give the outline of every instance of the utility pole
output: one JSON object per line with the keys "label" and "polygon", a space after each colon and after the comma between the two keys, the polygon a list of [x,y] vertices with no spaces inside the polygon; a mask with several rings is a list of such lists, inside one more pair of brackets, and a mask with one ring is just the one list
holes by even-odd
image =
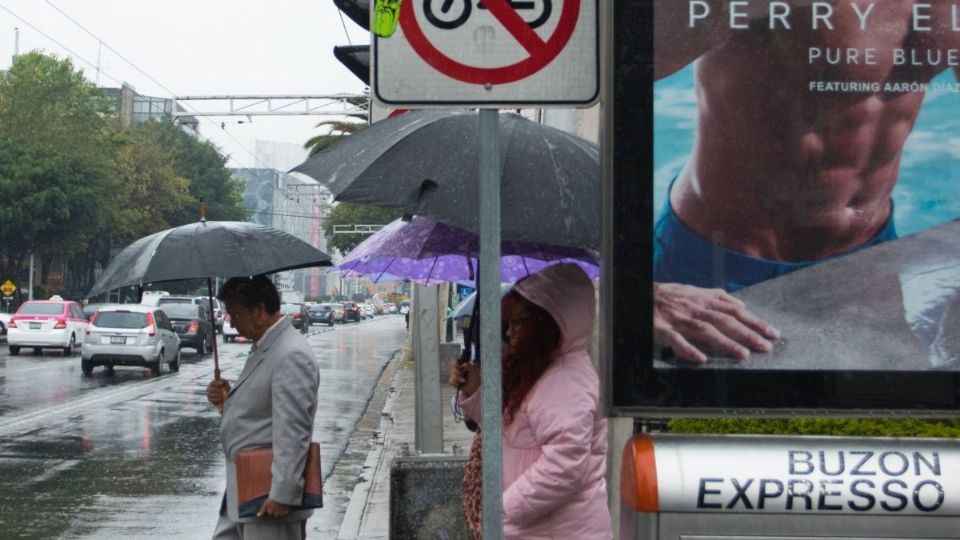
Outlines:
{"label": "utility pole", "polygon": [[34,257],[32,253],[31,253],[29,261],[28,291],[28,300],[34,300]]}
{"label": "utility pole", "polygon": [[19,55],[19,27],[14,28],[15,33],[14,38],[14,50],[13,59],[15,60]]}

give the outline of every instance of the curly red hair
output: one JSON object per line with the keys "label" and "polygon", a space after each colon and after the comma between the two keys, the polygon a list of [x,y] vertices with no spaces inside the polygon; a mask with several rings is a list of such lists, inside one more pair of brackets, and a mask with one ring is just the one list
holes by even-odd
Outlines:
{"label": "curly red hair", "polygon": [[557,357],[562,338],[562,333],[557,323],[547,311],[526,299],[512,290],[503,300],[503,319],[505,323],[522,314],[520,328],[517,343],[513,347],[505,343],[503,347],[502,362],[503,381],[502,400],[504,425],[510,425],[525,398],[538,380]]}

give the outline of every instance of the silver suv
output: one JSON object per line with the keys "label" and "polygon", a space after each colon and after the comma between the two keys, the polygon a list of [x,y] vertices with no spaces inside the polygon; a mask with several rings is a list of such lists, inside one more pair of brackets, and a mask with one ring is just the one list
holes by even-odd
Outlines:
{"label": "silver suv", "polygon": [[145,366],[150,368],[154,375],[161,375],[165,363],[169,366],[171,371],[178,371],[180,366],[180,340],[163,310],[159,307],[126,304],[100,307],[88,324],[82,349],[81,366],[84,376],[90,376],[95,366],[105,366],[109,375],[115,366]]}

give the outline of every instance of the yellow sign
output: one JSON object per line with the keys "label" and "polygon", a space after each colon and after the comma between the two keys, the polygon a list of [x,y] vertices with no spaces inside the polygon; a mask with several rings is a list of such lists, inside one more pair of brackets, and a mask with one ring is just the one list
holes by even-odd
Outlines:
{"label": "yellow sign", "polygon": [[5,296],[12,296],[17,289],[16,285],[10,280],[6,280],[0,287],[0,291],[2,291]]}

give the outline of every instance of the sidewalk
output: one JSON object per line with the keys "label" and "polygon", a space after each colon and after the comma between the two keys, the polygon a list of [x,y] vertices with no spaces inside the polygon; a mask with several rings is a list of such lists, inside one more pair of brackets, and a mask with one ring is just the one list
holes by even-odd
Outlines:
{"label": "sidewalk", "polygon": [[[390,390],[381,413],[380,427],[377,433],[378,442],[367,456],[360,482],[354,489],[339,529],[338,540],[360,540],[387,539],[389,535],[390,515],[390,466],[395,457],[415,455],[415,369],[412,363],[397,359],[401,363],[393,377]],[[443,437],[445,454],[466,455],[474,435],[461,423],[456,422],[448,405],[455,391],[443,380],[441,393],[443,406]]]}

